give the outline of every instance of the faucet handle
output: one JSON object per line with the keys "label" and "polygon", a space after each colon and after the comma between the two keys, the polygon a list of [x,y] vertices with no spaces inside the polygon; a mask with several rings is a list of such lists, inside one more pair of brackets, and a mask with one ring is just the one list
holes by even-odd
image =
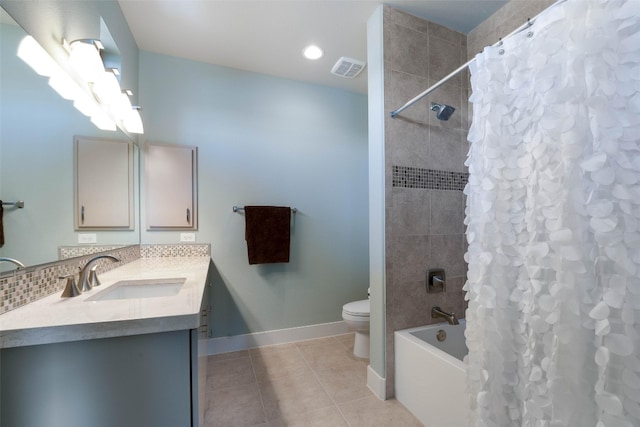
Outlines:
{"label": "faucet handle", "polygon": [[445,270],[441,268],[435,268],[427,270],[426,275],[426,285],[427,293],[435,293],[446,292],[446,281]]}
{"label": "faucet handle", "polygon": [[81,294],[81,290],[77,287],[75,279],[75,274],[72,273],[67,275],[59,276],[59,279],[66,279],[66,285],[64,290],[61,296],[63,298],[71,297],[75,297]]}
{"label": "faucet handle", "polygon": [[92,287],[100,286],[102,284],[101,283],[98,277],[96,270],[98,266],[94,265],[90,270],[88,278],[89,286]]}

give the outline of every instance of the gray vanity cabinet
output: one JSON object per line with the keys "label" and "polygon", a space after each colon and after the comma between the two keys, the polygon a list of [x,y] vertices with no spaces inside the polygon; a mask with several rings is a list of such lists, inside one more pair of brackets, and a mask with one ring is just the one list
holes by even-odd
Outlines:
{"label": "gray vanity cabinet", "polygon": [[199,327],[192,329],[8,348],[0,349],[0,426],[5,427],[203,427],[207,370],[206,342],[209,336],[209,293],[208,278],[199,315]]}
{"label": "gray vanity cabinet", "polygon": [[4,427],[114,427],[171,427],[191,425],[191,343],[190,330],[12,348],[1,350],[1,405],[0,424]]}
{"label": "gray vanity cabinet", "polygon": [[75,154],[75,230],[110,229],[134,229],[134,208],[133,185],[134,178],[133,157],[133,145],[130,141],[109,140],[76,136],[74,140]]}

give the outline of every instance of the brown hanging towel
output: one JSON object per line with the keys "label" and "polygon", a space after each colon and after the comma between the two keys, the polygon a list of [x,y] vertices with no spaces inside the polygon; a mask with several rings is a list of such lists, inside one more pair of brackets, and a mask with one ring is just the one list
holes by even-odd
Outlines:
{"label": "brown hanging towel", "polygon": [[288,263],[290,255],[290,241],[291,207],[267,206],[245,206],[245,220],[246,224],[245,237],[247,244],[249,264],[282,263]]}
{"label": "brown hanging towel", "polygon": [[4,240],[3,215],[3,209],[2,202],[0,199],[0,246],[1,248],[4,244]]}

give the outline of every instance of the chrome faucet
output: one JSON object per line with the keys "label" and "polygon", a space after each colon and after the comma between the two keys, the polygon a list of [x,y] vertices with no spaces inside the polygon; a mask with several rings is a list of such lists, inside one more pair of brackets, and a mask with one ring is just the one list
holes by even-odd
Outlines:
{"label": "chrome faucet", "polygon": [[16,270],[17,269],[25,268],[25,265],[21,262],[16,259],[5,257],[0,257],[0,262],[7,262],[15,264],[17,266]]}
{"label": "chrome faucet", "polygon": [[[121,260],[115,256],[109,255],[98,255],[98,256],[91,258],[85,265],[80,272],[79,277],[79,288],[81,292],[87,291],[92,289],[94,283],[99,284],[95,270],[90,267],[96,261],[104,258],[113,260],[114,262],[118,262]],[[93,275],[91,273],[93,269]]]}
{"label": "chrome faucet", "polygon": [[433,318],[437,318],[441,317],[447,320],[447,322],[451,325],[458,325],[459,323],[456,317],[455,318],[455,313],[448,313],[444,311],[443,311],[440,307],[436,306],[432,308],[431,313],[431,317]]}

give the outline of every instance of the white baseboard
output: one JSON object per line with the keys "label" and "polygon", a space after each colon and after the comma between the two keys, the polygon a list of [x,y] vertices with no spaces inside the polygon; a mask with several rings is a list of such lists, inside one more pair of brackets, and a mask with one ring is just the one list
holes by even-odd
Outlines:
{"label": "white baseboard", "polygon": [[343,334],[351,332],[344,321],[336,322],[269,331],[226,337],[212,338],[208,340],[207,350],[207,354],[211,355],[271,345],[288,343],[298,341]]}
{"label": "white baseboard", "polygon": [[386,378],[380,377],[376,371],[372,369],[370,365],[367,368],[367,386],[374,394],[377,397],[381,400],[386,400]]}

